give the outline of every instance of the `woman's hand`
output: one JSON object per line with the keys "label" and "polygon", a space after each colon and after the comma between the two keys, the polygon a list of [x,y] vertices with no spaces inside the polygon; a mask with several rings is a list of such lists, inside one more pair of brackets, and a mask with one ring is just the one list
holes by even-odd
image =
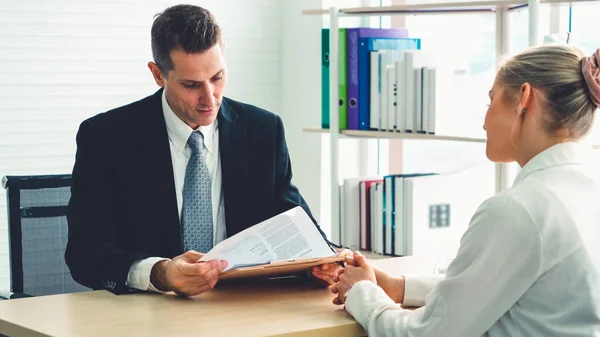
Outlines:
{"label": "woman's hand", "polygon": [[333,293],[338,295],[333,302],[335,304],[342,304],[345,302],[347,294],[355,283],[365,280],[370,281],[377,284],[377,281],[375,271],[372,266],[370,266],[365,257],[357,251],[351,260],[347,258],[348,265],[338,273],[340,275],[333,278],[337,283],[331,289]]}
{"label": "woman's hand", "polygon": [[[329,286],[335,283],[334,279],[336,278],[343,267],[337,263],[329,263],[318,266],[313,267],[311,274],[314,277],[325,282]],[[353,254],[351,250],[345,249],[338,249],[338,255],[343,255],[350,258]]]}
{"label": "woman's hand", "polygon": [[377,281],[377,285],[381,287],[388,296],[396,303],[403,303],[404,299],[405,285],[405,280],[403,276],[399,277],[394,277],[388,274],[382,270],[376,267],[374,267],[376,277]]}

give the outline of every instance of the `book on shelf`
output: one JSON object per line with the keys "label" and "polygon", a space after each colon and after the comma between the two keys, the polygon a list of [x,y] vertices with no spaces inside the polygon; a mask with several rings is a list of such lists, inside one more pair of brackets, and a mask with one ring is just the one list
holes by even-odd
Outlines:
{"label": "book on shelf", "polygon": [[472,165],[454,172],[439,173],[419,173],[393,174],[382,177],[357,177],[345,179],[341,191],[341,205],[342,215],[340,223],[341,245],[351,249],[359,249],[383,255],[398,256],[435,253],[438,247],[455,245],[468,226],[470,218],[480,204],[495,193],[493,183],[472,183],[477,180],[485,181],[490,173],[490,165]]}
{"label": "book on shelf", "polygon": [[[420,50],[406,50],[399,56],[384,50],[377,52],[378,56],[371,54],[371,60],[378,60],[379,64],[371,64],[371,92],[372,96],[379,94],[381,101],[377,104],[371,99],[371,129],[381,131],[406,132],[416,134],[437,134],[438,127],[448,134],[459,134],[465,127],[455,121],[465,119],[464,113],[459,108],[466,91],[467,75],[467,70],[464,64],[440,61],[430,51]],[[392,54],[391,66],[385,66],[385,73],[381,59],[388,57]]]}
{"label": "book on shelf", "polygon": [[329,49],[329,41],[330,37],[329,30],[323,29],[321,33],[321,60],[322,66],[321,77],[322,81],[321,90],[322,95],[321,120],[321,125],[323,129],[328,129],[330,124],[329,125],[330,117],[330,90],[329,86],[330,80],[329,64],[330,66]]}
{"label": "book on shelf", "polygon": [[[401,50],[413,48],[420,48],[420,39],[407,38],[409,32],[403,28],[392,28],[388,29],[378,28],[340,28],[338,42],[338,72],[339,94],[338,102],[339,108],[339,129],[369,130],[369,109],[370,105],[369,80],[370,65],[369,50],[378,50],[386,48],[392,50]],[[324,28],[321,33],[322,85],[322,127],[327,130],[330,126],[330,82],[329,73],[330,55],[329,51],[330,45],[330,33],[328,28]]]}
{"label": "book on shelf", "polygon": [[355,177],[344,179],[340,202],[343,206],[341,214],[341,222],[340,235],[343,246],[353,250],[360,250],[361,232],[360,194],[359,185],[361,181],[371,181],[379,178],[377,177]]}
{"label": "book on shelf", "polygon": [[[404,109],[400,111],[404,116],[404,129],[398,130],[403,132],[424,133],[428,132],[423,126],[423,120],[429,119],[423,116],[423,67],[436,65],[435,55],[431,52],[424,50],[405,51],[403,62],[404,69],[403,74],[405,78],[396,80],[403,81],[404,95]],[[450,88],[445,89],[450,91]]]}
{"label": "book on shelf", "polygon": [[[367,109],[367,113],[363,112],[363,129],[368,129],[368,112],[369,93],[359,93],[359,82],[369,83],[369,79],[360,78],[368,75],[369,60],[363,60],[368,54],[359,56],[359,38],[365,37],[394,38],[408,37],[408,31],[403,28],[384,29],[376,28],[339,28],[338,54],[339,68],[338,74],[339,92],[338,104],[339,108],[339,126],[341,130],[348,128],[358,130],[360,125],[359,116],[359,106],[364,99]],[[329,73],[330,55],[329,51],[330,45],[330,33],[328,28],[324,28],[321,33],[322,89],[322,115],[321,122],[322,128],[326,129],[330,128],[330,82]],[[359,74],[359,61],[366,64],[367,68],[363,69],[363,73]],[[368,90],[368,86],[362,89]]]}
{"label": "book on shelf", "polygon": [[[388,104],[393,105],[395,100],[390,98],[390,103],[386,100],[381,100],[381,95],[382,91],[387,90],[388,82],[382,79],[384,73],[388,66],[393,66],[394,61],[402,58],[403,51],[408,50],[418,50],[421,46],[421,39],[404,37],[397,38],[385,37],[363,37],[359,39],[359,101],[365,105],[359,105],[359,129],[363,130],[376,129],[393,129],[395,121],[394,111],[389,118],[387,113],[379,113],[379,111],[393,111],[394,109],[389,109]],[[395,97],[393,89],[388,97]],[[395,86],[395,80],[391,80],[392,86]],[[373,53],[379,53],[378,57],[374,57]],[[393,79],[396,74],[391,74]]]}
{"label": "book on shelf", "polygon": [[[368,67],[369,61],[369,53],[360,55],[359,50],[360,42],[359,38],[408,38],[408,31],[404,28],[391,28],[387,29],[381,28],[348,28],[346,32],[347,64],[347,84],[348,106],[348,129],[358,130],[359,129],[368,129],[368,120],[363,117],[369,115],[363,112],[362,122],[359,116],[361,109],[369,109],[368,97],[369,93],[369,86],[364,87],[361,95],[359,87],[360,83],[369,83]],[[366,71],[360,71],[360,66],[367,67]]]}
{"label": "book on shelf", "polygon": [[372,180],[363,180],[359,182],[359,225],[360,229],[359,233],[360,249],[368,251],[372,250],[371,245],[371,200],[370,189],[373,184],[384,182],[380,179],[376,179]]}
{"label": "book on shelf", "polygon": [[371,245],[373,253],[379,254],[383,254],[383,211],[382,213],[383,205],[383,182],[379,182],[372,185],[371,188],[371,236],[372,240]]}
{"label": "book on shelf", "polygon": [[404,250],[405,255],[425,255],[446,250],[453,250],[458,247],[462,235],[467,231],[471,219],[480,205],[495,194],[494,181],[488,178],[493,174],[493,165],[485,163],[454,172],[437,175],[410,178],[404,179],[404,226]]}
{"label": "book on shelf", "polygon": [[384,255],[405,256],[404,243],[404,227],[405,229],[403,214],[404,216],[404,180],[410,178],[434,175],[434,173],[416,173],[412,174],[398,174],[385,176],[383,184],[383,202],[382,206],[383,228],[382,234],[383,248]]}
{"label": "book on shelf", "polygon": [[[470,118],[463,109],[464,103],[460,103],[465,97],[467,78],[466,64],[451,57],[441,57],[434,51],[421,49],[421,38],[409,38],[407,29],[401,28],[385,29],[375,28],[339,28],[338,80],[339,130],[373,130],[427,134],[439,134],[456,135],[461,134],[466,126],[471,127],[471,123],[461,122]],[[329,53],[330,33],[328,28],[322,30],[322,114],[321,123],[323,129],[330,129],[330,109],[331,103],[329,69]]]}
{"label": "book on shelf", "polygon": [[[339,109],[339,130],[347,129],[347,88],[346,43],[346,29],[342,27],[339,31],[339,45],[338,43],[339,67],[338,75],[339,97],[338,101]],[[329,129],[330,125],[330,81],[329,66],[330,62],[329,47],[329,29],[322,29],[322,44],[321,48],[322,64],[322,111],[321,124],[323,129]]]}
{"label": "book on shelf", "polygon": [[432,111],[431,106],[432,93],[430,91],[434,90],[431,85],[430,72],[436,70],[431,66],[424,66],[421,70],[422,81],[421,110],[422,119],[421,122],[421,130],[423,130],[423,133],[434,134],[435,122],[432,127],[431,119],[434,118],[435,111]]}
{"label": "book on shelf", "polygon": [[347,31],[345,28],[341,28],[339,34],[339,69],[338,73],[339,81],[338,85],[339,89],[339,102],[338,100],[339,108],[339,123],[340,129],[348,129],[347,120],[348,105],[347,102],[347,35]]}

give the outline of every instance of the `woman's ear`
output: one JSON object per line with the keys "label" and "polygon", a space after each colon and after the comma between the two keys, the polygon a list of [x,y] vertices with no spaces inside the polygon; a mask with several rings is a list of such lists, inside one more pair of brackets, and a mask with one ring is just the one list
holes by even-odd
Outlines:
{"label": "woman's ear", "polygon": [[530,109],[533,103],[533,98],[534,94],[533,89],[529,83],[527,82],[526,82],[522,84],[520,88],[518,104],[517,109],[517,113],[520,114]]}

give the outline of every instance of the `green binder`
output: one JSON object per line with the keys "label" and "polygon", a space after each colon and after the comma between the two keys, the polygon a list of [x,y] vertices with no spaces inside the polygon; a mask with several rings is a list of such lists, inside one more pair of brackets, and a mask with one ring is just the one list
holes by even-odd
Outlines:
{"label": "green binder", "polygon": [[330,76],[329,71],[329,29],[323,29],[322,32],[322,129],[329,129],[329,108],[330,104],[329,79]]}
{"label": "green binder", "polygon": [[[344,28],[339,30],[339,102],[339,129],[347,129],[347,107],[346,103],[347,95],[347,84],[346,80],[347,76],[346,47],[346,29]],[[329,129],[330,125],[330,112],[329,110],[330,100],[329,83],[330,85],[329,74],[329,29],[322,29],[322,128]]]}

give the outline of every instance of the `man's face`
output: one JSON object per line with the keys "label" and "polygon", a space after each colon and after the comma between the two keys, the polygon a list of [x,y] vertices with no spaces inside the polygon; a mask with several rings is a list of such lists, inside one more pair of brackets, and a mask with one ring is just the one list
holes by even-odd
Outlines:
{"label": "man's face", "polygon": [[212,124],[216,117],[222,102],[223,92],[227,81],[226,72],[226,66],[222,46],[218,43],[209,49],[201,53],[187,53],[179,49],[172,50],[170,56],[175,68],[170,70],[166,77],[161,74],[156,65],[150,61],[149,66],[158,85],[164,88],[167,101],[171,108],[178,117],[193,129]]}

